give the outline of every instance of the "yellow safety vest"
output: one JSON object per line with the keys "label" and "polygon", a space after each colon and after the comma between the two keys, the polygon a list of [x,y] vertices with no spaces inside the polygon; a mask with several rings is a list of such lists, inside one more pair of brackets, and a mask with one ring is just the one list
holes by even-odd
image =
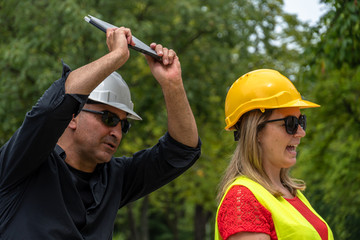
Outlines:
{"label": "yellow safety vest", "polygon": [[[248,188],[253,193],[256,198],[266,209],[270,211],[273,220],[276,233],[279,240],[321,240],[320,236],[316,230],[303,216],[303,215],[286,200],[282,197],[275,197],[258,183],[244,176],[240,176],[229,187],[223,197],[217,210],[215,225],[215,240],[222,240],[222,239],[219,233],[217,221],[219,209],[227,193],[233,185],[242,185]],[[317,214],[303,194],[299,191],[297,191],[297,197],[319,218],[324,221],[328,229],[328,240],[334,240],[333,235],[331,230],[325,221]]]}

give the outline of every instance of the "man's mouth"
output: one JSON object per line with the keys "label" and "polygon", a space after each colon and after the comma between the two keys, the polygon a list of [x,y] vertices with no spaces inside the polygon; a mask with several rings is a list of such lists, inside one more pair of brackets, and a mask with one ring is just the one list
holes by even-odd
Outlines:
{"label": "man's mouth", "polygon": [[107,145],[110,149],[115,150],[116,149],[116,145],[112,143],[106,142],[105,145]]}
{"label": "man's mouth", "polygon": [[111,151],[116,151],[116,150],[118,146],[118,141],[114,138],[108,137],[104,139],[103,140],[102,142],[109,147],[109,149],[113,150]]}

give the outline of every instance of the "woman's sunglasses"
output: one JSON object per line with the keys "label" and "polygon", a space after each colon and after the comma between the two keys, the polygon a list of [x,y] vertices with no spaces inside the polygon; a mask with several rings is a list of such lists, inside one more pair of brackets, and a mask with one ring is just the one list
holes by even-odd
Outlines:
{"label": "woman's sunglasses", "polygon": [[291,135],[294,135],[297,131],[299,125],[301,126],[303,130],[306,130],[306,116],[304,115],[300,115],[299,118],[298,118],[294,116],[289,116],[285,118],[270,120],[264,122],[264,124],[270,122],[280,121],[284,121],[285,123],[285,128],[287,133]]}
{"label": "woman's sunglasses", "polygon": [[120,121],[121,125],[121,128],[123,133],[126,134],[131,126],[131,124],[126,120],[128,119],[121,119],[115,114],[111,112],[106,110],[104,111],[98,111],[87,109],[82,109],[82,111],[88,112],[96,114],[102,115],[101,121],[107,126],[111,127],[115,127]]}

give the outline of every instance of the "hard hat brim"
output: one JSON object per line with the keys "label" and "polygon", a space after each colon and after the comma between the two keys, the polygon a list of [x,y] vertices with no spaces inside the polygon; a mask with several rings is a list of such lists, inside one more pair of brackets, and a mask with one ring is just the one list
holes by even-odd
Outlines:
{"label": "hard hat brim", "polygon": [[283,105],[276,108],[296,107],[299,107],[300,109],[311,108],[319,107],[321,106],[317,104],[306,100],[300,99],[298,99]]}
{"label": "hard hat brim", "polygon": [[142,120],[142,118],[136,113],[132,110],[128,108],[125,104],[117,103],[105,103],[107,104],[114,107],[124,111],[127,113],[128,113],[127,118],[133,119],[136,120]]}
{"label": "hard hat brim", "polygon": [[98,100],[92,99],[90,96],[89,99],[90,99],[97,102],[114,107],[127,113],[128,113],[127,118],[135,120],[142,120],[142,119],[139,115],[124,104],[119,103],[115,102],[109,102]]}
{"label": "hard hat brim", "polygon": [[[239,116],[241,116],[247,112],[257,109],[277,109],[281,108],[298,107],[301,109],[312,108],[320,107],[320,105],[306,100],[301,99],[297,99],[295,100],[282,105],[279,105],[275,107],[266,106],[260,107],[258,106],[253,108],[249,108],[245,111],[241,113],[238,113]],[[226,119],[227,123],[227,125],[225,128],[225,130],[232,131],[230,130],[235,130],[235,128],[234,126],[239,119],[237,119],[236,123],[234,120]]]}

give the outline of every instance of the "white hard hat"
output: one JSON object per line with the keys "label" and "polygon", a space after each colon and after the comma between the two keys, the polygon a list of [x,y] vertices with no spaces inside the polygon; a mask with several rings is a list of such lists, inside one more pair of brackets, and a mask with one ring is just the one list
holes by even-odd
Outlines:
{"label": "white hard hat", "polygon": [[134,104],[131,100],[131,96],[129,88],[126,83],[121,76],[121,75],[116,72],[113,72],[90,93],[89,98],[91,100],[112,106],[128,113],[127,117],[136,120],[143,120],[140,116],[133,111]]}

